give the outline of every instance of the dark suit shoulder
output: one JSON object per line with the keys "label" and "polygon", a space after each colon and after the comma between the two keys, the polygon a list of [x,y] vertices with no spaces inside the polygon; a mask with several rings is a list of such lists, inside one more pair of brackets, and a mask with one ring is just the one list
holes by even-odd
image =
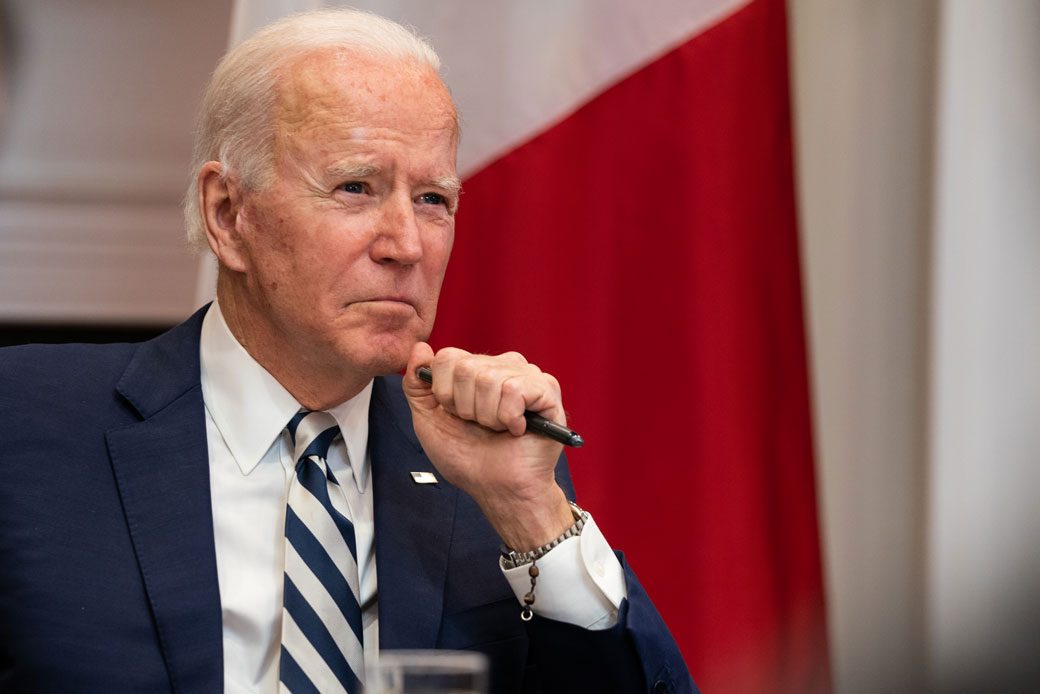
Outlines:
{"label": "dark suit shoulder", "polygon": [[75,383],[85,378],[93,381],[114,373],[113,381],[119,377],[138,345],[133,343],[114,343],[110,344],[31,344],[0,348],[0,382],[5,386],[15,387],[26,384],[39,388],[59,387],[70,382]]}
{"label": "dark suit shoulder", "polygon": [[76,420],[98,414],[98,410],[107,410],[117,404],[115,386],[137,349],[137,344],[102,344],[26,345],[0,349],[0,429],[7,429],[8,424],[34,416],[64,419],[70,417]]}
{"label": "dark suit shoulder", "polygon": [[100,438],[108,429],[141,420],[199,384],[198,336],[205,308],[188,320],[154,339],[139,343],[29,345],[0,348],[0,439],[5,441],[7,459],[18,447],[15,442],[32,445],[34,441],[47,441],[53,446],[76,447],[86,437]]}

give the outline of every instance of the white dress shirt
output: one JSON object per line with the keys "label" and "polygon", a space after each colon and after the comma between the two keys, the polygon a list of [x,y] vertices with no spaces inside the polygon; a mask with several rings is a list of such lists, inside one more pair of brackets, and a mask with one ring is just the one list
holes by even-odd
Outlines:
{"label": "white dress shirt", "polygon": [[[278,686],[283,580],[285,503],[295,464],[286,425],[301,405],[236,342],[215,301],[204,319],[201,335],[201,382],[206,411],[216,557],[222,611],[225,692],[277,692]],[[567,539],[540,560],[534,611],[539,615],[593,629],[607,628],[616,623],[618,606],[626,595],[623,570],[590,516],[580,537]],[[327,461],[342,486],[355,529],[366,655],[376,654],[378,644],[377,593],[370,461],[367,452],[370,385],[350,400],[330,410],[344,436],[333,443]],[[502,571],[520,601],[531,585],[526,566]]]}

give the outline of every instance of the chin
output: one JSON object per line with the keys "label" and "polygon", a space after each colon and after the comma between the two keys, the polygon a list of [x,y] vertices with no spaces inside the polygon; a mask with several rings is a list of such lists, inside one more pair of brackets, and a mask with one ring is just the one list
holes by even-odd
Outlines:
{"label": "chin", "polygon": [[417,339],[406,339],[386,340],[374,339],[363,345],[361,350],[350,350],[344,355],[350,363],[370,376],[385,375],[398,372],[404,369],[407,365],[412,346]]}
{"label": "chin", "polygon": [[389,358],[381,359],[372,363],[368,371],[374,376],[383,375],[387,375],[403,371],[407,365],[407,357],[397,360]]}

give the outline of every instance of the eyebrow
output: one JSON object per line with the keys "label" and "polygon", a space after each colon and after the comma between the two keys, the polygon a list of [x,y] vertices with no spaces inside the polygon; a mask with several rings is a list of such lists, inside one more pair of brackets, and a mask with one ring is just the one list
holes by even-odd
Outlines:
{"label": "eyebrow", "polygon": [[329,167],[326,172],[331,177],[339,180],[343,180],[355,178],[365,178],[374,176],[382,171],[381,167],[372,164],[354,163],[344,162],[346,163],[335,164]]}
{"label": "eyebrow", "polygon": [[433,186],[444,190],[456,197],[461,193],[462,185],[460,179],[456,176],[446,176],[444,177],[437,177],[429,179],[428,183]]}

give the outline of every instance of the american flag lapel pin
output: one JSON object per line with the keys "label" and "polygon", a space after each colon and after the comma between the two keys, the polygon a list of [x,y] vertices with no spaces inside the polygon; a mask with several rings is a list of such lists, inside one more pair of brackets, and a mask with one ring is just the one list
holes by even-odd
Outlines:
{"label": "american flag lapel pin", "polygon": [[425,471],[413,471],[409,473],[416,484],[435,484],[439,481],[433,473]]}

